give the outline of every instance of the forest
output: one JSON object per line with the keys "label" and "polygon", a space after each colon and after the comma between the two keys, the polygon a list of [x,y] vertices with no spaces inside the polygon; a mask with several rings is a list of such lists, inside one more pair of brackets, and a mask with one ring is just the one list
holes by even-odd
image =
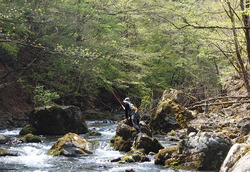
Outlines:
{"label": "forest", "polygon": [[[249,78],[246,73],[250,58],[249,33],[248,1],[189,0],[161,0],[157,1],[149,0],[137,1],[125,0],[116,1],[90,0],[22,0],[18,1],[12,0],[1,0],[0,24],[0,33],[1,63],[7,70],[1,73],[1,89],[14,82],[21,84],[25,91],[33,95],[33,103],[46,103],[69,94],[78,95],[86,98],[90,95],[96,96],[103,89],[122,92],[122,95],[129,96],[137,100],[142,110],[148,108],[164,89],[174,88],[191,92],[200,99],[223,94],[223,82],[236,72],[239,77],[243,79],[249,95]],[[15,75],[11,80],[7,78],[11,75]]]}

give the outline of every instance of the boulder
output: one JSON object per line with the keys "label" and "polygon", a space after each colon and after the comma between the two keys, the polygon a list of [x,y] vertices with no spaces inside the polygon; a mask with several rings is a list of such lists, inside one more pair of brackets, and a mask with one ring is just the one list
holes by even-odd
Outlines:
{"label": "boulder", "polygon": [[194,119],[194,117],[191,112],[182,106],[173,101],[169,99],[166,100],[157,105],[156,113],[151,117],[150,124],[149,124],[152,130],[152,133],[155,134],[165,134],[173,130],[184,128],[188,127],[187,123],[192,119]]}
{"label": "boulder", "polygon": [[184,91],[172,89],[171,88],[169,89],[164,91],[160,100],[159,103],[160,104],[167,100],[169,100],[173,101],[178,104],[184,107],[187,107],[197,101],[197,98],[194,97],[188,94],[183,92]]}
{"label": "boulder", "polygon": [[0,144],[4,144],[8,142],[9,140],[9,138],[1,134],[0,135]]}
{"label": "boulder", "polygon": [[33,133],[29,133],[24,136],[20,138],[15,138],[12,142],[12,144],[16,144],[29,143],[37,143],[41,142],[41,137],[36,135],[31,134]]}
{"label": "boulder", "polygon": [[25,135],[30,133],[34,134],[38,134],[38,132],[36,128],[32,125],[28,124],[29,125],[26,125],[20,130],[19,135]]}
{"label": "boulder", "polygon": [[[112,147],[113,145],[115,149],[120,151],[124,151],[126,152],[130,151],[135,137],[136,137],[136,130],[133,126],[130,120],[123,119],[119,124],[118,124],[115,137],[111,138],[110,143]],[[145,134],[146,135],[152,136],[151,130],[149,128],[145,123],[141,122],[140,121],[141,132]]]}
{"label": "boulder", "polygon": [[69,133],[58,139],[57,141],[48,152],[47,154],[50,155],[57,156],[61,155],[68,156],[75,156],[88,155],[93,153],[90,151],[89,144],[84,138],[74,133]]}
{"label": "boulder", "polygon": [[146,154],[149,154],[151,152],[157,153],[159,150],[164,148],[159,142],[157,139],[150,137],[145,134],[142,133],[138,135],[134,141],[132,147],[132,149],[137,150],[144,150],[142,151]]}
{"label": "boulder", "polygon": [[167,167],[176,168],[188,169],[203,170],[213,170],[218,171],[229,150],[231,145],[230,142],[217,136],[211,134],[206,132],[200,133],[191,132],[188,137],[180,141],[177,149],[175,148],[162,150],[156,155],[155,159],[155,163],[163,164]]}
{"label": "boulder", "polygon": [[177,148],[179,147],[175,146],[170,146],[168,147],[167,147],[163,149],[159,150],[159,152],[155,155],[154,159],[154,163],[158,165],[165,165],[165,162],[166,160],[171,158],[173,153],[176,152],[177,152]]}
{"label": "boulder", "polygon": [[150,161],[150,158],[145,155],[145,154],[140,151],[136,150],[137,151],[131,151],[123,155],[119,161],[117,162],[122,163],[126,163],[139,162],[143,162]]}
{"label": "boulder", "polygon": [[18,154],[14,152],[8,150],[2,149],[0,149],[0,157],[3,156],[17,156]]}
{"label": "boulder", "polygon": [[27,134],[23,137],[21,139],[22,142],[27,143],[37,143],[41,142],[41,137],[39,136],[34,135],[30,133],[28,134]]}
{"label": "boulder", "polygon": [[233,145],[227,155],[220,169],[220,172],[238,172],[240,171],[245,172],[250,170],[250,143],[243,143],[241,144],[237,143]]}
{"label": "boulder", "polygon": [[[33,110],[29,113],[29,118],[28,123],[35,128],[38,134],[45,135],[58,135],[65,134],[69,132],[73,132],[78,134],[87,133],[88,129],[86,124],[82,116],[79,108],[75,106],[47,106],[45,107],[37,108]],[[20,134],[26,134],[26,132],[20,132]]]}

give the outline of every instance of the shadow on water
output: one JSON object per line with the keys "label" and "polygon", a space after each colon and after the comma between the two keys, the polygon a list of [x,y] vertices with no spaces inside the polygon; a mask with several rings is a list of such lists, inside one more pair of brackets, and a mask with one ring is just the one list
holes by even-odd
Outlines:
{"label": "shadow on water", "polygon": [[[124,154],[124,152],[120,152],[113,149],[109,144],[110,138],[114,136],[116,131],[117,123],[113,122],[101,121],[87,121],[87,126],[88,124],[90,130],[94,130],[98,131],[103,135],[99,136],[89,136],[82,134],[80,135],[88,140],[91,144],[95,144],[92,155],[85,156],[79,157],[67,157],[61,156],[55,157],[47,155],[47,152],[52,146],[60,136],[42,136],[42,143],[31,143],[17,144],[15,145],[10,143],[8,144],[0,145],[0,148],[7,149],[18,153],[18,156],[8,156],[0,157],[0,171],[41,171],[39,172],[48,171],[87,171],[96,172],[100,171],[117,172],[123,172],[127,169],[133,169],[137,172],[154,171],[163,171],[172,172],[177,171],[172,169],[167,169],[162,166],[156,165],[154,163],[154,158],[155,157],[151,156],[151,162],[137,163],[123,164],[115,163],[111,163],[110,160],[120,157]],[[20,136],[18,135],[20,128],[12,130],[0,130],[0,133],[13,139]],[[172,144],[166,140],[162,137],[157,139],[165,146]]]}

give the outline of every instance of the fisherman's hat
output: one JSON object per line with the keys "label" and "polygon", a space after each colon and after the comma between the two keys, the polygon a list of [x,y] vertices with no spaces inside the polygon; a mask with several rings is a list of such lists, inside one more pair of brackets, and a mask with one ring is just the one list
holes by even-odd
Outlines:
{"label": "fisherman's hat", "polygon": [[125,103],[131,103],[129,97],[127,97],[122,101]]}

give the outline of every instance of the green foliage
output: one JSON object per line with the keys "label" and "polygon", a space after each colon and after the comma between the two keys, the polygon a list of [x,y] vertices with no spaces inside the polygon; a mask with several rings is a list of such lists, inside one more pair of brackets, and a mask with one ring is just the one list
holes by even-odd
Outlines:
{"label": "green foliage", "polygon": [[53,92],[50,90],[44,90],[44,86],[39,85],[35,87],[34,92],[34,101],[37,106],[40,102],[41,103],[46,106],[52,104],[52,100],[57,99],[60,97],[57,92]]}
{"label": "green foliage", "polygon": [[[147,109],[163,90],[171,87],[187,90],[191,87],[206,86],[210,91],[210,88],[217,88],[221,79],[216,70],[213,57],[215,57],[220,70],[226,68],[229,63],[221,59],[221,54],[212,45],[226,46],[225,42],[231,42],[231,35],[224,31],[229,36],[219,41],[218,33],[222,33],[216,28],[196,30],[188,27],[184,17],[192,24],[214,25],[216,20],[220,20],[222,26],[227,26],[226,14],[219,13],[214,16],[206,11],[219,11],[223,8],[218,5],[222,2],[209,0],[199,1],[194,0],[186,1],[162,1],[140,0],[136,1],[112,0],[107,2],[92,0],[85,1],[73,0],[46,0],[42,1],[34,0],[29,1],[25,0],[16,1],[10,0],[0,0],[0,45],[16,58],[18,64],[22,64],[17,57],[23,47],[33,56],[22,65],[27,66],[32,60],[37,59],[30,69],[33,73],[23,77],[22,85],[32,91],[32,84],[36,83],[34,102],[39,103],[49,104],[60,95],[72,93],[87,96],[99,93],[100,88],[106,87],[106,83],[121,90],[126,95],[141,101],[140,109]],[[231,60],[235,59],[230,55]],[[46,86],[46,90],[41,85]]]}

